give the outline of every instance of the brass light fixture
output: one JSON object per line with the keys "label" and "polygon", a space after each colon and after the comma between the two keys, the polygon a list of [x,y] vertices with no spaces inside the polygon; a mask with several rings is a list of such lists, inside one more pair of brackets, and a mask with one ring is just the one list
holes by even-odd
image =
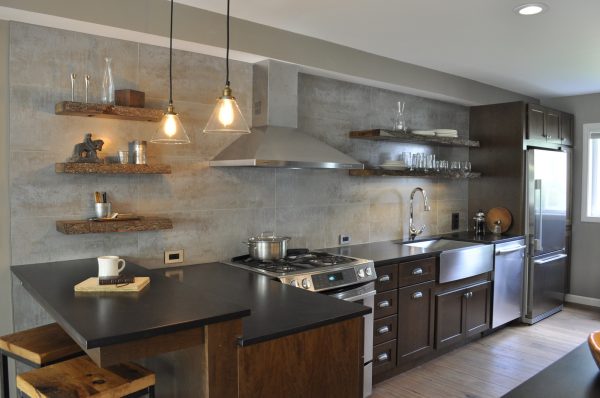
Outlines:
{"label": "brass light fixture", "polygon": [[232,95],[232,91],[230,87],[229,72],[230,13],[230,0],[227,0],[227,16],[226,20],[227,25],[226,64],[226,76],[225,87],[223,91],[223,95],[217,99],[217,104],[210,116],[207,124],[203,131],[205,133],[249,133],[251,132],[243,116],[235,99]]}
{"label": "brass light fixture", "polygon": [[171,0],[170,17],[170,31],[169,54],[169,104],[167,110],[162,119],[159,126],[151,140],[152,143],[167,144],[189,144],[190,140],[179,118],[178,114],[174,111],[172,91],[172,61],[173,21],[173,0]]}

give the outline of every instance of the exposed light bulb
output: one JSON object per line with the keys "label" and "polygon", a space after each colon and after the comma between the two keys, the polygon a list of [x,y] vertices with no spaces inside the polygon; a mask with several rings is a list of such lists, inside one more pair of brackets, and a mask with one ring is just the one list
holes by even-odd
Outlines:
{"label": "exposed light bulb", "polygon": [[219,115],[218,117],[221,124],[225,127],[227,127],[233,123],[234,117],[233,100],[229,99],[221,99],[221,102],[219,111]]}
{"label": "exposed light bulb", "polygon": [[172,137],[176,134],[177,130],[177,126],[176,115],[170,114],[165,115],[166,119],[164,125],[163,130],[166,136],[171,137]]}

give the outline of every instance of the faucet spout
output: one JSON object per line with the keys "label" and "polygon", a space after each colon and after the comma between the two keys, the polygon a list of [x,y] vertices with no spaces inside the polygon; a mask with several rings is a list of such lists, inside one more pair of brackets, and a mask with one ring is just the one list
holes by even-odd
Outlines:
{"label": "faucet spout", "polygon": [[412,191],[410,195],[410,203],[409,226],[409,236],[410,240],[413,240],[425,230],[426,226],[424,225],[417,229],[414,225],[414,220],[413,203],[416,192],[421,192],[424,200],[424,211],[430,211],[431,209],[428,202],[428,198],[425,190],[420,187],[415,187]]}

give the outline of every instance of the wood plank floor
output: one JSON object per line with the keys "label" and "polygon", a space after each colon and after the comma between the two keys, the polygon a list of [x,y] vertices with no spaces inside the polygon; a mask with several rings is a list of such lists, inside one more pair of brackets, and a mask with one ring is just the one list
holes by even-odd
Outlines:
{"label": "wood plank floor", "polygon": [[455,350],[445,355],[378,384],[374,387],[373,398],[425,397],[429,398],[442,397],[446,398],[461,397],[499,397],[506,393],[543,369],[585,341],[589,333],[595,330],[600,330],[600,310],[589,307],[570,305],[561,312],[532,326],[520,324],[508,326],[484,338]]}

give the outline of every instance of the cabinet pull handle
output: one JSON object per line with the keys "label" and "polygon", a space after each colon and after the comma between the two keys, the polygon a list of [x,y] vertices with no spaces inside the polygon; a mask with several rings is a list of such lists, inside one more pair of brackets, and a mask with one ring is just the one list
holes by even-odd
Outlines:
{"label": "cabinet pull handle", "polygon": [[420,267],[416,268],[412,270],[412,275],[419,275],[423,274],[423,269]]}
{"label": "cabinet pull handle", "polygon": [[380,362],[388,361],[389,359],[389,357],[387,353],[383,353],[377,356],[377,360]]}
{"label": "cabinet pull handle", "polygon": [[390,276],[386,274],[387,275],[383,275],[379,278],[379,282],[387,282],[391,280]]}
{"label": "cabinet pull handle", "polygon": [[389,300],[385,300],[378,303],[378,308],[383,308],[390,307],[390,303]]}
{"label": "cabinet pull handle", "polygon": [[463,295],[466,299],[468,299],[472,298],[473,294],[473,292],[468,292]]}
{"label": "cabinet pull handle", "polygon": [[419,299],[423,297],[423,293],[420,291],[416,292],[412,294],[412,299]]}
{"label": "cabinet pull handle", "polygon": [[390,332],[390,329],[388,325],[386,325],[381,327],[377,330],[377,333],[380,335],[382,335]]}

